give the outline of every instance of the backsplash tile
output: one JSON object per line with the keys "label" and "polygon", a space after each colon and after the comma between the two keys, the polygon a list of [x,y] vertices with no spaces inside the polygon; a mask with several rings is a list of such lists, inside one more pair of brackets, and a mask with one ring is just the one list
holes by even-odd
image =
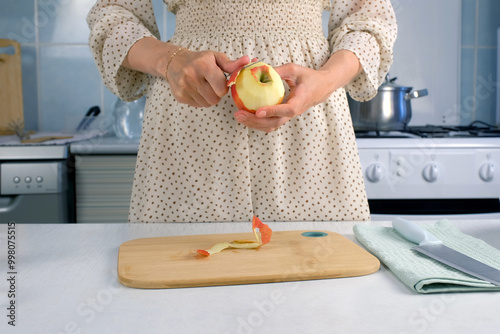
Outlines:
{"label": "backsplash tile", "polygon": [[461,99],[460,103],[461,107],[461,120],[462,124],[468,124],[473,121],[474,105],[474,71],[475,53],[472,48],[462,48],[461,57],[461,83],[460,87],[461,91]]}
{"label": "backsplash tile", "polygon": [[37,76],[32,74],[37,72],[37,65],[36,46],[26,45],[21,47],[22,65],[23,100],[24,115],[25,125],[25,129],[30,130],[37,130],[39,126],[38,97],[38,87]]}
{"label": "backsplash tile", "polygon": [[63,131],[70,132],[75,130],[79,122],[91,106],[100,104],[101,100],[100,79],[99,73],[92,59],[89,48],[85,45],[61,45],[59,46],[40,46],[40,53],[40,108],[41,118],[40,129],[47,131]]}
{"label": "backsplash tile", "polygon": [[[109,122],[115,97],[103,85],[88,46],[89,29],[86,22],[86,15],[96,0],[12,0],[0,2],[0,38],[9,38],[19,41],[22,45],[23,94],[24,100],[25,127],[30,130],[45,131],[73,131],[87,110],[94,105],[101,106],[102,115],[94,126],[106,126]],[[169,20],[174,16],[170,13],[169,19],[165,16],[167,12],[162,0],[153,0],[155,13],[163,41],[173,34],[173,25]]]}
{"label": "backsplash tile", "polygon": [[83,44],[88,43],[89,29],[86,22],[86,17],[88,12],[96,1],[94,0],[76,0],[66,1],[44,0],[37,0],[37,7],[38,26],[39,36],[39,43],[45,44],[49,43],[68,44]]}
{"label": "backsplash tile", "polygon": [[496,0],[478,0],[478,29],[477,33],[478,35],[478,39],[477,44],[480,46],[496,46],[497,40],[497,29],[500,25],[500,1]]}
{"label": "backsplash tile", "polygon": [[[88,29],[85,18],[95,0],[13,0],[0,2],[0,38],[9,38],[17,40],[22,44],[23,78],[23,90],[26,127],[33,130],[56,131],[71,130],[83,116],[87,109],[94,105],[100,106],[102,111],[101,124],[109,123],[115,98],[103,85],[88,48]],[[500,0],[462,0],[461,103],[461,123],[464,124],[477,119],[487,122],[495,122],[495,113],[496,93],[481,94],[489,91],[483,89],[484,83],[496,81],[496,32],[500,24]],[[162,40],[166,41],[173,35],[175,28],[175,16],[167,11],[162,0],[152,0]]]}
{"label": "backsplash tile", "polygon": [[500,0],[462,0],[462,32],[461,97],[461,124],[465,125],[476,119],[491,124],[497,124],[496,113],[496,98],[498,86],[497,81],[497,30],[500,26]]}
{"label": "backsplash tile", "polygon": [[462,45],[474,45],[475,38],[476,24],[476,0],[462,0],[462,27],[461,31],[462,35]]}
{"label": "backsplash tile", "polygon": [[497,55],[495,48],[478,48],[477,53],[478,61],[476,71],[476,79],[475,84],[476,94],[476,110],[475,119],[482,120],[487,123],[494,124],[496,123],[496,117],[495,113],[496,107],[496,65],[495,67]]}
{"label": "backsplash tile", "polygon": [[6,38],[15,40],[22,44],[31,43],[35,43],[37,30],[35,23],[35,4],[34,0],[11,0],[9,1],[3,1],[0,5],[0,38]]}

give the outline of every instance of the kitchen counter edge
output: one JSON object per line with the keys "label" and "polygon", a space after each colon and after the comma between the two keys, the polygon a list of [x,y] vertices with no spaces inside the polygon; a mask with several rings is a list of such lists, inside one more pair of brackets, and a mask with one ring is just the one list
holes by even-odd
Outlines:
{"label": "kitchen counter edge", "polygon": [[136,155],[138,152],[139,144],[139,140],[126,140],[115,137],[99,136],[86,140],[77,142],[70,144],[70,150],[71,154],[88,155],[121,154],[127,154]]}

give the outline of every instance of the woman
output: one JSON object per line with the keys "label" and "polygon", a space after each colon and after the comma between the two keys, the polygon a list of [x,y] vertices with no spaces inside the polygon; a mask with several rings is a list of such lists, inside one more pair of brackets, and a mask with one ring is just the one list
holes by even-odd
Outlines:
{"label": "woman", "polygon": [[[135,174],[129,218],[133,222],[248,221],[253,214],[266,221],[321,220],[369,220],[369,212],[358,154],[344,87],[359,101],[374,97],[392,61],[392,48],[397,32],[395,16],[389,0],[354,0],[348,1],[304,0],[166,0],[169,10],[176,14],[176,32],[167,44],[160,41],[150,0],[100,0],[95,4],[87,18],[91,29],[90,44],[97,65],[108,88],[123,100],[134,100],[147,93],[148,97]],[[249,62],[253,57],[272,65],[288,85],[289,91],[282,105],[260,108],[255,114],[236,109],[227,91],[225,73],[231,73]],[[324,36],[321,16],[325,9],[331,11],[328,40]]]}

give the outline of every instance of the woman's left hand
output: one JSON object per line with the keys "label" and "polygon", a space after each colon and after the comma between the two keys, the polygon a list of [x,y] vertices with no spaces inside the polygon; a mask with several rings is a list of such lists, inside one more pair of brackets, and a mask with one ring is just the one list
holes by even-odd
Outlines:
{"label": "woman's left hand", "polygon": [[291,63],[276,67],[274,68],[290,88],[290,92],[287,101],[279,105],[263,107],[257,110],[255,114],[242,110],[237,111],[234,115],[237,121],[251,128],[268,132],[274,131],[294,117],[300,115],[310,108],[325,101],[336,90],[351,81],[355,76],[361,72],[361,66],[356,56],[348,50],[342,50],[335,53],[321,69],[315,70]]}

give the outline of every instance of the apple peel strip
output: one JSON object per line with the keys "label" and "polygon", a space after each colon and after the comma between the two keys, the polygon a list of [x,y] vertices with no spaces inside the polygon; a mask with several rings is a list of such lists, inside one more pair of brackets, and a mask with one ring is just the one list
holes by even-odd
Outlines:
{"label": "apple peel strip", "polygon": [[[253,215],[252,224],[252,229],[257,241],[245,240],[236,240],[229,242],[225,242],[217,243],[207,250],[199,249],[196,252],[202,255],[209,256],[218,253],[225,249],[231,248],[244,249],[254,249],[259,247],[267,243],[271,240],[272,232],[271,228],[267,225],[263,223],[260,219]],[[259,229],[259,233],[257,233],[256,229]]]}

